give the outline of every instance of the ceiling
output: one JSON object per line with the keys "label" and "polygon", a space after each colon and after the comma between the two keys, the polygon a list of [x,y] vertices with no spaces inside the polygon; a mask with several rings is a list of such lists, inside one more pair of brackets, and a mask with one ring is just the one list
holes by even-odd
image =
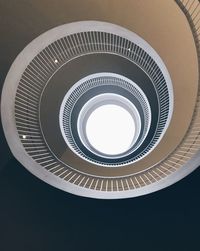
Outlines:
{"label": "ceiling", "polygon": [[[142,250],[181,250],[196,250],[200,219],[199,214],[200,206],[199,191],[200,173],[198,169],[186,178],[171,187],[159,192],[139,198],[126,200],[110,201],[100,201],[76,197],[53,188],[34,177],[23,168],[12,156],[5,140],[0,123],[0,199],[0,237],[4,241],[0,241],[0,250],[54,250],[77,250],[81,249],[86,250],[112,250],[113,246],[117,250],[127,250],[129,246]],[[175,35],[180,31],[177,21],[170,10],[171,0],[166,3],[158,0],[141,1],[136,4],[138,9],[132,10],[131,5],[133,0],[101,0],[68,0],[41,0],[0,0],[0,88],[2,88],[6,75],[12,63],[21,50],[36,37],[51,28],[68,22],[84,20],[96,20],[111,21],[111,15],[116,22],[130,28],[130,20],[139,20],[137,24],[145,29],[147,20],[152,16],[140,16],[143,8],[150,8],[158,12],[165,5],[165,13],[160,11],[159,16],[169,22]],[[149,33],[154,37],[157,33],[153,29]],[[180,45],[180,52],[185,49]],[[158,24],[160,31],[164,28]],[[159,50],[160,43],[156,46]],[[184,69],[187,70],[187,62]],[[162,36],[167,36],[164,32]],[[154,16],[153,20],[157,22]],[[183,42],[187,44],[188,40]]]}

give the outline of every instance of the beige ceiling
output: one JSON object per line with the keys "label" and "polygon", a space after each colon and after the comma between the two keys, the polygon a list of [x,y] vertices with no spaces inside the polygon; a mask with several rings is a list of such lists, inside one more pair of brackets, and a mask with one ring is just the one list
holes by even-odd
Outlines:
{"label": "beige ceiling", "polygon": [[[98,20],[110,22],[123,26],[135,32],[148,42],[159,54],[165,63],[169,71],[173,83],[175,100],[174,107],[175,107],[171,125],[165,136],[160,144],[159,149],[154,151],[153,153],[134,165],[134,169],[137,173],[145,167],[149,167],[160,161],[178,145],[188,128],[192,115],[197,93],[198,75],[196,51],[191,31],[187,21],[182,12],[173,0],[162,1],[158,0],[142,0],[138,1],[134,0],[67,0],[53,1],[46,0],[38,1],[25,0],[11,1],[0,0],[0,7],[1,12],[0,19],[1,23],[0,30],[1,37],[0,42],[0,55],[1,85],[12,62],[19,52],[33,39],[45,31],[58,25],[70,22],[84,20]],[[116,171],[118,175],[133,172],[133,166],[128,166]],[[82,169],[87,168],[87,172],[94,172],[94,166],[87,163],[82,163]],[[109,174],[109,170],[104,168],[98,169],[97,172]],[[76,162],[75,158],[71,158],[70,161]]]}

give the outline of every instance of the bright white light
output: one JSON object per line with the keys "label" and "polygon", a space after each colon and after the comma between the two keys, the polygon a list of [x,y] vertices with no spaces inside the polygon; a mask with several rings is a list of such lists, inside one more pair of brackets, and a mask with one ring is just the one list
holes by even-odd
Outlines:
{"label": "bright white light", "polygon": [[56,63],[58,63],[58,60],[56,59],[53,61]]}
{"label": "bright white light", "polygon": [[26,139],[26,135],[23,135],[22,138],[25,139]]}
{"label": "bright white light", "polygon": [[134,138],[135,132],[135,123],[130,113],[126,110],[120,106],[111,104],[107,104],[109,105],[104,105],[99,107],[91,113],[87,121],[86,128],[86,133],[89,141],[92,146],[97,150],[102,153],[110,155],[115,155],[123,153],[130,148]]}

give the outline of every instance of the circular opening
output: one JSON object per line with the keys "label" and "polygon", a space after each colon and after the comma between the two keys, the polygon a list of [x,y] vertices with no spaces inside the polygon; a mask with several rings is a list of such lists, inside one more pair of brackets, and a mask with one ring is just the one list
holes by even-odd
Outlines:
{"label": "circular opening", "polygon": [[103,105],[94,110],[90,115],[86,123],[86,134],[89,142],[93,148],[102,153],[109,155],[116,155],[121,154],[130,149],[131,146],[134,139],[135,133],[135,122],[132,116],[127,110],[120,106],[112,104],[106,104],[108,105]]}
{"label": "circular opening", "polygon": [[[138,159],[138,152],[137,150],[143,143],[147,135],[150,134],[151,122],[151,108],[145,94],[135,82],[121,75],[108,72],[99,72],[88,76],[81,79],[71,87],[66,94],[61,104],[59,116],[60,127],[64,140],[72,151],[80,157],[89,162],[93,163],[97,163],[102,166],[120,166],[129,164]],[[106,141],[106,146],[97,146],[92,139],[92,136],[88,136],[89,132],[86,132],[86,126],[89,118],[96,109],[106,105],[115,105],[124,109],[129,115],[128,116],[133,123],[132,133],[129,137],[129,143],[123,144],[121,143],[118,147],[122,147],[118,150],[107,150],[107,144],[110,149],[109,145]],[[127,129],[118,130],[126,133]],[[123,143],[125,137],[119,140]],[[154,112],[155,116],[153,118],[158,117],[156,112]],[[116,132],[117,140],[120,136]],[[155,106],[153,111],[157,111]],[[113,142],[112,138],[109,142]],[[112,111],[108,113],[113,114]],[[116,145],[114,140],[114,147]],[[120,119],[123,121],[126,119]],[[116,124],[120,125],[120,122]],[[113,138],[116,138],[114,134]]]}

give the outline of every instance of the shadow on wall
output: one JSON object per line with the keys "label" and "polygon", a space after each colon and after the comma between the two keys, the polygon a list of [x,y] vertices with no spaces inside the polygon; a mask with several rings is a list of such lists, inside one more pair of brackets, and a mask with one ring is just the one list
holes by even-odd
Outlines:
{"label": "shadow on wall", "polygon": [[11,151],[10,151],[8,146],[4,135],[1,120],[0,123],[0,173],[9,161],[10,160],[13,158]]}

